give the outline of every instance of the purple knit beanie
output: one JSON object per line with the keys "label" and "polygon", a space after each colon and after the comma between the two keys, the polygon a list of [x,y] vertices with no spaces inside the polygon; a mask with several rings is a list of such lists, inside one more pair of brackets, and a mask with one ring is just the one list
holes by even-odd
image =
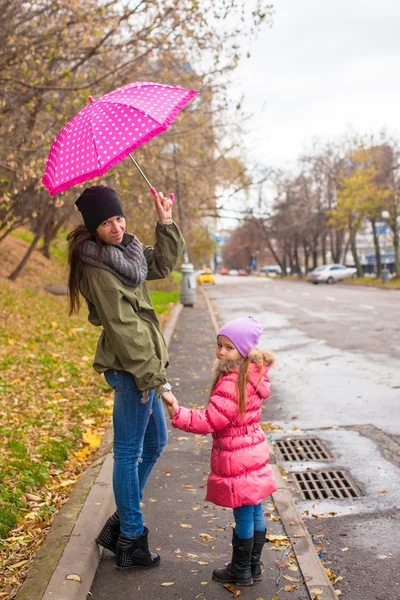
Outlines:
{"label": "purple knit beanie", "polygon": [[249,351],[257,346],[261,335],[263,331],[262,323],[253,316],[246,316],[237,318],[223,325],[217,335],[222,335],[230,339],[236,347],[240,354],[244,357],[246,357]]}

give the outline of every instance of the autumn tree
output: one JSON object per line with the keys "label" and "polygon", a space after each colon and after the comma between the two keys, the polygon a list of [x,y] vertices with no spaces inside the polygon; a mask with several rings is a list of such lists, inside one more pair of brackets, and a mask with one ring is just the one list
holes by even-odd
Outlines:
{"label": "autumn tree", "polygon": [[[203,150],[223,122],[227,99],[224,93],[225,75],[235,69],[240,55],[238,40],[242,36],[250,37],[269,16],[269,7],[261,0],[248,3],[243,0],[215,3],[211,1],[182,3],[177,0],[131,1],[112,0],[100,5],[93,0],[84,0],[62,3],[58,0],[17,1],[10,3],[0,0],[2,15],[0,45],[1,88],[0,97],[0,130],[4,143],[0,151],[0,229],[4,236],[16,227],[36,219],[48,233],[56,231],[55,223],[63,220],[55,217],[55,210],[65,204],[71,207],[79,189],[63,194],[58,204],[41,192],[40,180],[50,145],[62,126],[87,103],[87,95],[98,96],[134,80],[150,80],[197,88],[205,100],[195,128],[203,131],[202,144]],[[192,122],[189,127],[181,131],[179,140],[172,141],[184,157],[186,148],[190,146],[193,160],[186,167],[197,175],[201,171],[209,174],[208,196],[201,194],[209,203],[214,185],[209,158],[215,150],[215,142],[210,144],[207,159],[201,164],[207,169],[200,171],[199,155],[193,157],[196,139],[193,133]],[[123,167],[110,175],[110,181],[122,181],[126,189],[136,187],[136,176]],[[194,181],[188,174],[182,176],[184,193]],[[160,170],[150,160],[145,163],[160,176]],[[162,142],[155,153],[159,158],[162,148]],[[140,157],[148,158],[146,150],[142,150]],[[42,224],[44,219],[52,223],[51,227]],[[179,160],[179,170],[183,170],[183,161]],[[160,186],[169,183],[161,180]]]}

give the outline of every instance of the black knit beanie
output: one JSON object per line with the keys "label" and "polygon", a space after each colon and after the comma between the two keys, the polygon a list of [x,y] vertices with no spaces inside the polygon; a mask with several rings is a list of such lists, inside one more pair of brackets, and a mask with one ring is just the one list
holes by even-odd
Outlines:
{"label": "black knit beanie", "polygon": [[123,215],[123,211],[122,206],[115,190],[105,186],[93,186],[84,190],[75,203],[78,209],[81,213],[86,227],[90,233],[94,234],[99,225],[111,217]]}

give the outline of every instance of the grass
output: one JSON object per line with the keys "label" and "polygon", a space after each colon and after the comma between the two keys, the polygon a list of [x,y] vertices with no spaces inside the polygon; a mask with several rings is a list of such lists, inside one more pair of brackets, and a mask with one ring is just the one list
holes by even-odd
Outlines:
{"label": "grass", "polygon": [[[112,391],[91,366],[100,329],[89,324],[84,310],[77,316],[67,317],[67,298],[48,294],[40,289],[18,286],[2,278],[0,288],[0,482],[0,600],[9,596],[3,594],[2,589],[17,589],[39,546],[48,532],[54,515],[68,497],[76,481],[93,458],[110,423],[113,400]],[[159,284],[170,289],[155,290],[156,282],[152,283],[150,294],[156,311],[165,319],[172,304],[178,300],[179,277],[175,276]]]}
{"label": "grass", "polygon": [[382,283],[381,278],[373,277],[358,277],[347,280],[343,282],[350,285],[358,285],[375,287],[393,289],[400,289],[400,278],[394,278],[390,279],[386,284]]}

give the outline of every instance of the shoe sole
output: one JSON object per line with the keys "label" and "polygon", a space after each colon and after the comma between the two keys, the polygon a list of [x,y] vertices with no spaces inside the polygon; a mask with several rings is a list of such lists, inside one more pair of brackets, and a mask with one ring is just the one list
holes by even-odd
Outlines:
{"label": "shoe sole", "polygon": [[228,581],[219,579],[214,576],[212,576],[213,579],[218,582],[224,584],[228,583],[237,585],[245,587],[253,585],[254,581],[253,579],[249,580],[246,582],[241,582],[234,580],[233,579]]}
{"label": "shoe sole", "polygon": [[160,563],[162,561],[158,561],[157,563],[150,565],[134,565],[126,567],[121,567],[117,565],[116,564],[116,569],[119,570],[123,570],[142,569],[149,569],[157,567]]}

